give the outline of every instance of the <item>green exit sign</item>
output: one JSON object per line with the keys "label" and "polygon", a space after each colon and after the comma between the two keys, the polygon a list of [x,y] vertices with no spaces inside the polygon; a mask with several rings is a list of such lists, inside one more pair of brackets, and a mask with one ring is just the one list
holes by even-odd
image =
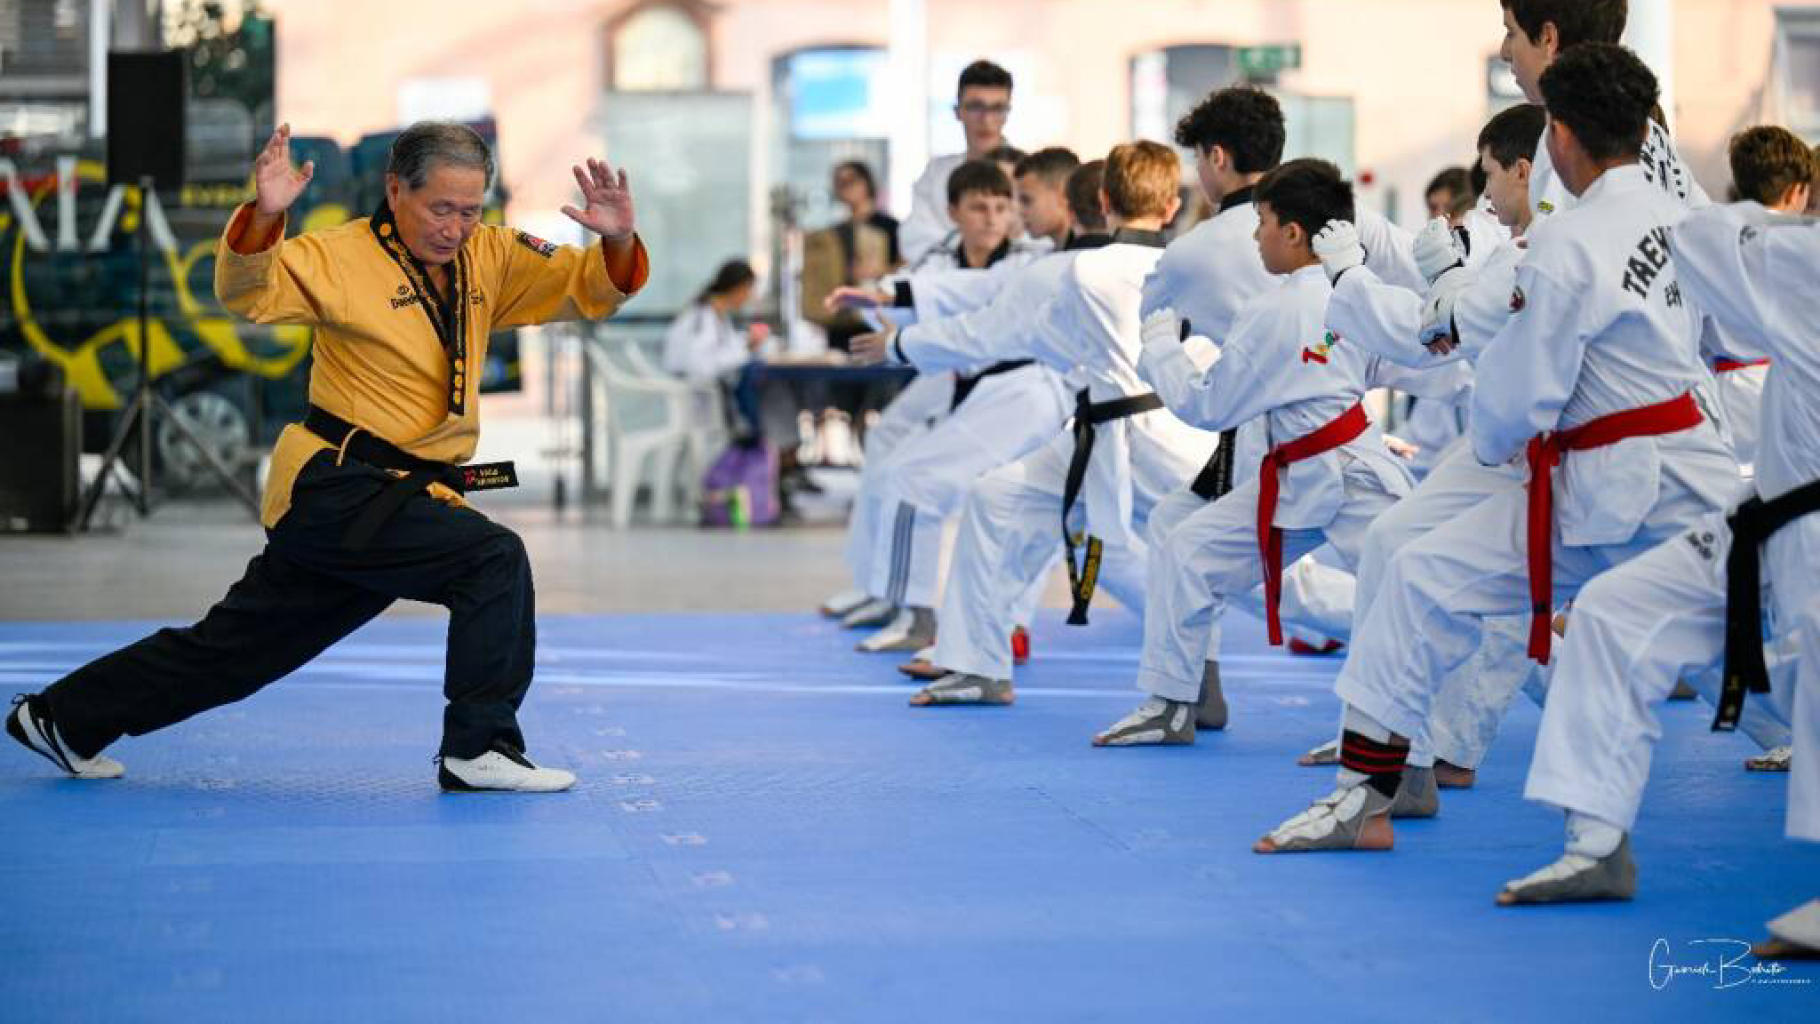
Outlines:
{"label": "green exit sign", "polygon": [[1284,71],[1299,69],[1303,65],[1300,44],[1284,44],[1280,45],[1241,47],[1237,51],[1239,71],[1245,76],[1251,78],[1265,78],[1272,77]]}

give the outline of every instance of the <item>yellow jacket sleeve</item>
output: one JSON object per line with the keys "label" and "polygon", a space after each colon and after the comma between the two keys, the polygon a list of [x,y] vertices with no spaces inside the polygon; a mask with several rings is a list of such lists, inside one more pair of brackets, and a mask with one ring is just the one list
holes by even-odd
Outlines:
{"label": "yellow jacket sleeve", "polygon": [[603,248],[597,243],[584,248],[554,245],[519,231],[501,227],[487,227],[496,251],[497,299],[491,326],[495,330],[559,321],[594,320],[609,316],[643,286],[649,275],[649,260],[641,238],[636,239],[630,278],[616,283],[609,272]]}
{"label": "yellow jacket sleeve", "polygon": [[310,234],[284,240],[282,224],[268,243],[254,251],[245,251],[262,240],[245,238],[252,208],[249,203],[236,211],[217,246],[214,287],[217,298],[229,312],[261,324],[321,325],[340,321],[346,299],[339,268],[322,239]]}

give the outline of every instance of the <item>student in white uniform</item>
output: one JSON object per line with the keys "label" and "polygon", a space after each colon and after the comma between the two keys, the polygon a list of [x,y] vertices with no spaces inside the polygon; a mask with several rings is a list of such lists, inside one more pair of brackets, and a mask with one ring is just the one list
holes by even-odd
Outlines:
{"label": "student in white uniform", "polygon": [[[1359,604],[1354,618],[1362,625],[1378,591],[1383,569],[1396,552],[1437,527],[1452,522],[1492,494],[1522,488],[1525,477],[1519,466],[1484,467],[1471,457],[1470,446],[1463,445],[1443,457],[1411,497],[1378,519],[1369,535],[1359,564]],[[1503,9],[1504,39],[1501,50],[1528,102],[1540,104],[1539,76],[1563,53],[1585,43],[1614,43],[1624,32],[1627,8],[1625,0],[1504,0]],[[1519,246],[1500,250],[1485,265],[1448,269],[1428,288],[1422,339],[1439,352],[1462,344],[1469,351],[1483,347],[1510,318],[1516,268],[1525,250]],[[1474,749],[1483,754],[1519,679],[1534,696],[1541,692],[1542,676],[1514,664],[1521,650],[1523,624],[1493,616],[1487,622],[1474,662],[1456,673],[1455,682],[1470,686],[1479,678],[1492,685],[1477,692],[1463,692],[1446,685],[1437,706],[1459,711],[1457,735],[1467,739],[1441,759],[1471,758]],[[1651,120],[1638,165],[1647,180],[1685,206],[1702,206],[1708,200],[1660,125]],[[1539,142],[1531,166],[1527,191],[1533,223],[1540,223],[1576,201],[1558,180],[1545,142]],[[1471,786],[1475,779],[1470,763],[1436,763],[1437,782],[1444,786]],[[1303,763],[1337,763],[1337,745],[1309,752]]]}
{"label": "student in white uniform", "polygon": [[[1692,213],[1672,231],[1673,265],[1684,295],[1758,348],[1747,354],[1771,360],[1763,398],[1763,436],[1752,497],[1733,510],[1712,515],[1654,550],[1594,580],[1577,599],[1553,680],[1525,796],[1568,812],[1565,856],[1540,871],[1507,884],[1497,899],[1504,904],[1631,898],[1637,880],[1628,845],[1661,729],[1653,710],[1681,676],[1723,664],[1726,683],[1714,729],[1736,727],[1740,705],[1762,704],[1795,726],[1795,753],[1788,799],[1789,837],[1820,842],[1820,652],[1820,411],[1820,346],[1812,327],[1820,318],[1820,224],[1747,203]],[[1820,956],[1820,900],[1770,924],[1777,946],[1759,954]],[[1798,678],[1769,680],[1763,660],[1762,621],[1776,634],[1795,633],[1802,645]]]}
{"label": "student in white uniform", "polygon": [[1107,158],[1101,203],[1114,234],[1114,244],[1076,254],[1060,292],[1043,307],[1039,329],[986,346],[954,339],[898,339],[891,356],[921,366],[968,365],[999,358],[1035,358],[1062,372],[1078,372],[1085,386],[1076,397],[1075,428],[1026,458],[982,476],[968,493],[943,603],[934,663],[949,672],[913,697],[914,705],[1009,704],[1014,699],[1007,639],[1016,598],[1047,565],[1060,541],[1070,562],[1071,622],[1082,623],[1097,581],[1129,607],[1141,607],[1145,552],[1141,530],[1156,499],[1183,484],[1211,453],[1213,437],[1187,427],[1165,410],[1137,373],[1142,285],[1161,255],[1161,229],[1178,208],[1179,159],[1171,149],[1151,141],[1116,146]]}
{"label": "student in white uniform", "polygon": [[[840,619],[847,628],[881,628],[897,617],[897,607],[870,594],[879,511],[878,494],[893,452],[949,414],[955,404],[958,375],[952,371],[918,375],[889,405],[868,434],[860,486],[849,522],[846,552],[853,588],[824,601],[822,614]],[[1012,188],[1008,175],[993,162],[975,161],[962,164],[948,179],[951,215],[958,225],[951,243],[924,253],[912,269],[886,280],[883,291],[868,301],[890,301],[888,309],[866,311],[889,322],[894,316],[907,322],[916,318],[920,294],[954,273],[983,274],[1002,263],[1028,263],[1039,251],[1010,239]],[[855,290],[841,288],[829,301],[845,301]]]}
{"label": "student in white uniform", "polygon": [[991,61],[979,60],[966,67],[960,74],[954,113],[965,131],[966,152],[933,158],[914,184],[911,211],[899,228],[899,245],[905,260],[913,265],[922,254],[943,243],[955,226],[947,205],[947,180],[950,174],[965,161],[989,159],[992,152],[1005,144],[1004,127],[1011,108],[1013,80],[1009,72]]}
{"label": "student in white uniform", "polygon": [[[950,413],[897,448],[873,476],[877,491],[861,500],[876,500],[874,549],[868,594],[899,609],[897,619],[859,645],[860,651],[919,651],[935,641],[941,546],[944,524],[959,508],[969,486],[981,474],[1019,458],[1058,434],[1072,407],[1072,395],[1059,374],[1044,365],[1027,359],[998,361],[958,376]],[[990,340],[1033,328],[1033,313],[1059,289],[1071,257],[1061,250],[1025,264],[1003,261],[994,267],[1014,267],[1010,273],[989,275],[1000,279],[992,302],[959,315],[924,319],[903,329],[909,337],[960,335]],[[1016,191],[1028,227],[1058,250],[1070,249],[1077,221],[1067,201],[1069,178],[1081,165],[1076,155],[1057,147],[1028,156],[1016,167]],[[881,348],[894,339],[890,332],[857,340],[860,349]],[[1084,235],[1073,248],[1096,247],[1110,238]],[[1097,207],[1084,212],[1102,225]]]}
{"label": "student in white uniform", "polygon": [[[1265,269],[1281,278],[1275,288],[1248,302],[1217,349],[1216,362],[1198,378],[1181,412],[1188,423],[1219,432],[1259,419],[1268,449],[1252,479],[1188,516],[1153,547],[1148,582],[1140,687],[1153,697],[1095,742],[1114,746],[1127,737],[1149,742],[1192,743],[1197,696],[1203,689],[1203,660],[1216,614],[1228,600],[1263,584],[1266,619],[1272,644],[1284,642],[1278,613],[1283,566],[1327,543],[1348,566],[1370,521],[1414,485],[1405,464],[1389,452],[1360,402],[1368,389],[1385,384],[1458,389],[1465,367],[1450,365],[1423,383],[1327,330],[1323,322],[1332,287],[1311,242],[1327,223],[1355,217],[1352,186],[1325,160],[1289,161],[1256,184],[1257,243]],[[1175,319],[1166,310],[1146,324],[1146,361],[1184,360]],[[1356,263],[1346,270],[1358,270],[1365,253],[1355,246]]]}
{"label": "student in white uniform", "polygon": [[[1515,692],[1526,685],[1539,696],[1540,684],[1522,651],[1525,616],[1490,620],[1478,650],[1441,683],[1427,732],[1413,737],[1409,763],[1417,789],[1427,790],[1432,769],[1435,786],[1469,786]],[[1506,319],[1516,266],[1525,250],[1523,239],[1534,217],[1528,198],[1531,156],[1541,141],[1546,115],[1540,106],[1518,105],[1493,116],[1476,140],[1494,208],[1512,237],[1503,245],[1463,261],[1444,222],[1432,221],[1415,245],[1425,276],[1437,279],[1451,276],[1466,281],[1461,308],[1492,307],[1499,323]],[[1375,595],[1389,554],[1481,501],[1486,492],[1522,483],[1515,466],[1482,467],[1463,442],[1445,453],[1408,499],[1382,514],[1367,533],[1360,573],[1362,590],[1355,611],[1361,622]],[[1474,362],[1491,332],[1473,332],[1474,345],[1461,348],[1450,337],[1422,346],[1423,298],[1381,281],[1366,267],[1341,279],[1327,310],[1328,327],[1386,358],[1417,369],[1453,359]],[[1304,756],[1304,764],[1338,763],[1338,741]]]}
{"label": "student in white uniform", "polygon": [[1657,91],[1653,75],[1630,51],[1610,44],[1582,44],[1555,60],[1539,82],[1551,116],[1546,138],[1558,174],[1579,202],[1533,234],[1510,301],[1516,314],[1479,357],[1479,377],[1498,386],[1475,388],[1470,427],[1473,452],[1482,465],[1498,465],[1528,455],[1531,485],[1497,492],[1451,522],[1408,545],[1392,559],[1335,687],[1345,706],[1339,788],[1259,841],[1259,853],[1390,848],[1394,838],[1387,813],[1401,783],[1411,737],[1422,731],[1437,682],[1473,653],[1485,617],[1531,612],[1530,655],[1548,661],[1551,609],[1596,575],[1645,551],[1732,499],[1740,486],[1736,460],[1692,393],[1708,375],[1698,356],[1697,315],[1682,294],[1667,250],[1667,231],[1686,213],[1683,205],[1647,179],[1636,161]]}
{"label": "student in white uniform", "polygon": [[[1203,370],[1229,335],[1241,308],[1279,284],[1262,262],[1256,236],[1260,219],[1252,198],[1256,182],[1279,163],[1287,131],[1278,100],[1255,87],[1239,86],[1212,92],[1177,124],[1175,142],[1195,152],[1198,183],[1216,213],[1170,244],[1144,286],[1142,312],[1146,319],[1170,310],[1198,337],[1185,344],[1166,337],[1155,354],[1146,346],[1139,369],[1170,410],[1187,417],[1200,389]],[[1236,427],[1223,433],[1214,457],[1184,487],[1166,496],[1150,514],[1145,533],[1153,552],[1182,521],[1254,474],[1263,444],[1241,445]],[[1285,622],[1308,624],[1329,636],[1349,632],[1353,582],[1347,572],[1304,558],[1285,573],[1283,600]],[[1227,716],[1217,660],[1220,610],[1215,609],[1194,717],[1197,729],[1223,729]],[[1192,731],[1167,732],[1145,724],[1153,716],[1140,714],[1099,734],[1095,745],[1127,746],[1192,741]],[[1387,273],[1396,274],[1396,245],[1380,246]],[[1235,450],[1242,446],[1256,452],[1241,466]]]}
{"label": "student in white uniform", "polygon": [[[1776,213],[1800,214],[1805,210],[1812,191],[1812,181],[1820,171],[1813,151],[1792,132],[1777,126],[1757,126],[1736,134],[1729,143],[1728,159],[1740,200],[1754,202]],[[1725,409],[1739,460],[1748,467],[1755,463],[1761,400],[1768,366],[1765,360],[1742,358],[1739,353],[1713,353],[1718,396]]]}

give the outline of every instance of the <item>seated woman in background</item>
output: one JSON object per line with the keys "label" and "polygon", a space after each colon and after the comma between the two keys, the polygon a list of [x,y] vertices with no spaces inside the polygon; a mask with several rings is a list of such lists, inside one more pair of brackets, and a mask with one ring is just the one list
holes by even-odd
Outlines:
{"label": "seated woman in background", "polygon": [[737,258],[724,263],[697,299],[673,321],[664,338],[663,365],[666,371],[694,384],[719,386],[730,398],[738,419],[731,425],[737,438],[756,440],[760,435],[756,355],[769,335],[765,325],[758,322],[741,331],[732,320],[752,301],[757,277],[747,261]]}

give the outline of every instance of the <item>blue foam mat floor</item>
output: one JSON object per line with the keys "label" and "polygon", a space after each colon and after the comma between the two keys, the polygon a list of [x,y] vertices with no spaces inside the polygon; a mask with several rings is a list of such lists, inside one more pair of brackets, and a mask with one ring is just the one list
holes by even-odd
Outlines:
{"label": "blue foam mat floor", "polygon": [[[1132,706],[1138,622],[1102,611],[1090,629],[1068,629],[1046,612],[1013,709],[909,709],[891,658],[852,653],[853,636],[805,615],[553,617],[540,621],[540,674],[523,719],[535,756],[582,774],[577,791],[556,797],[438,796],[433,781],[444,621],[383,618],[256,698],[113,748],[130,772],[119,784],[65,781],[9,743],[0,757],[0,1020],[1164,1021],[1321,1014],[1347,1020],[1820,1020],[1820,964],[1769,976],[1667,973],[1668,966],[1720,968],[1737,947],[1698,940],[1758,938],[1764,920],[1820,893],[1820,850],[1782,838],[1785,777],[1744,774],[1745,740],[1708,733],[1703,706],[1672,705],[1636,844],[1640,897],[1632,904],[1498,910],[1496,887],[1557,855],[1560,816],[1519,798],[1539,714],[1521,701],[1472,792],[1445,792],[1439,820],[1399,824],[1395,853],[1261,858],[1248,851],[1257,835],[1326,790],[1331,770],[1297,767],[1294,757],[1333,732],[1332,660],[1291,659],[1265,648],[1256,621],[1234,617],[1224,666],[1234,725],[1190,748],[1095,751],[1087,737]],[[0,623],[0,690],[25,691],[149,628],[145,623]]]}

